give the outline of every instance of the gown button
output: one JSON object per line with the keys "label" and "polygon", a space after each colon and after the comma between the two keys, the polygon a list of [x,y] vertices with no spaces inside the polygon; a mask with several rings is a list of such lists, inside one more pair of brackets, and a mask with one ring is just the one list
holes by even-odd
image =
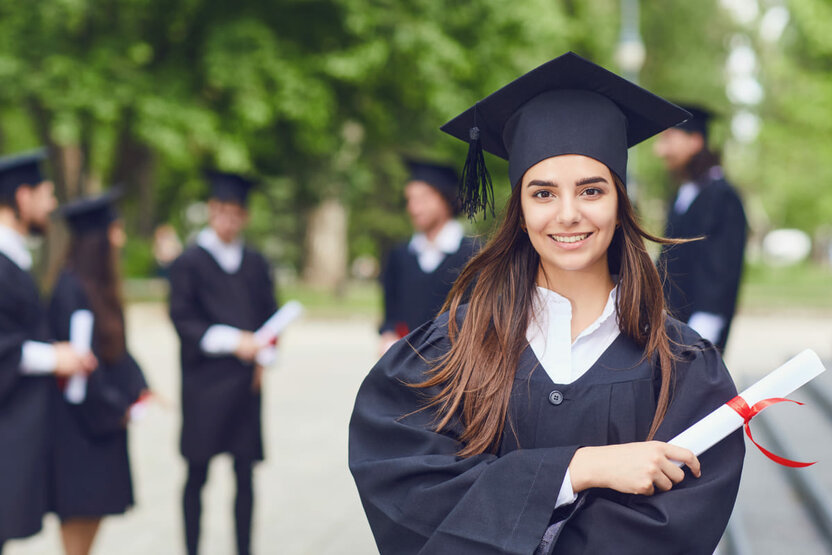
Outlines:
{"label": "gown button", "polygon": [[554,390],[550,392],[548,398],[549,402],[553,405],[560,405],[563,401],[564,398],[562,393],[558,390]]}

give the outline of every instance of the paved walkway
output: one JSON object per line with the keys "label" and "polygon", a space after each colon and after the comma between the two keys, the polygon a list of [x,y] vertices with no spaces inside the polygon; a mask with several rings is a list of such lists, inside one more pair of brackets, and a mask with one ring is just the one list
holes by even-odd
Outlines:
{"label": "paved walkway", "polygon": [[[280,365],[267,376],[264,407],[267,460],[256,470],[255,554],[363,555],[377,552],[346,465],[347,424],[358,385],[375,360],[376,339],[373,321],[358,319],[333,321],[304,320],[287,332],[282,340]],[[156,390],[167,400],[168,406],[154,407],[145,420],[130,429],[137,507],[125,516],[106,519],[96,544],[95,554],[183,554],[179,502],[185,467],[177,451],[179,424],[177,342],[162,305],[140,304],[131,306],[128,315],[130,349],[139,360]],[[825,553],[773,464],[749,448],[741,498],[747,531],[755,537],[755,553]],[[790,355],[805,347],[815,348],[825,359],[832,359],[832,318],[758,316],[738,317],[728,353],[728,367],[744,381],[768,372]],[[226,555],[233,552],[232,495],[233,475],[229,459],[220,458],[213,464],[205,494],[203,545],[205,555]],[[60,553],[57,523],[50,517],[43,533],[34,538],[9,544],[5,555],[43,555]],[[808,437],[797,437],[794,445],[810,459],[819,452]],[[817,470],[832,476],[827,467]]]}

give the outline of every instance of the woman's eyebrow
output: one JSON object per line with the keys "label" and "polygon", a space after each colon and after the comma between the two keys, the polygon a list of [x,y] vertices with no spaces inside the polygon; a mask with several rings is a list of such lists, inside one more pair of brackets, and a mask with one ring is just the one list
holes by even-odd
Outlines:
{"label": "woman's eyebrow", "polygon": [[597,183],[608,183],[608,180],[603,177],[599,176],[592,177],[588,177],[579,179],[574,185],[579,186]]}
{"label": "woman's eyebrow", "polygon": [[548,180],[541,180],[537,179],[530,181],[527,185],[527,187],[537,186],[540,187],[553,187],[557,188],[559,186],[554,181]]}

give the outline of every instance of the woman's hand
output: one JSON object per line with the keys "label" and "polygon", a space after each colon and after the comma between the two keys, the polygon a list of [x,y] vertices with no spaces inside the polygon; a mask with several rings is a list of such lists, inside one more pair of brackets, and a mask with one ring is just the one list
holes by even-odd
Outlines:
{"label": "woman's hand", "polygon": [[699,459],[689,450],[659,441],[648,441],[614,445],[581,448],[576,451],[569,466],[569,472],[575,493],[594,487],[606,488],[630,494],[653,495],[656,490],[667,491],[684,478],[684,471],[673,462],[682,461],[698,479],[701,475]]}

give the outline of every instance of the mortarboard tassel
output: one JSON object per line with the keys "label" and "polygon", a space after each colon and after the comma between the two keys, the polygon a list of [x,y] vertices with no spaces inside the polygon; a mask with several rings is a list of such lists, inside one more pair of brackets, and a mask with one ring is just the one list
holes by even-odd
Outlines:
{"label": "mortarboard tassel", "polygon": [[475,126],[469,129],[469,149],[460,179],[460,189],[459,196],[462,212],[466,213],[470,220],[475,219],[477,212],[482,211],[487,219],[487,209],[490,208],[491,213],[494,218],[494,196],[491,178],[486,166],[480,136],[480,129]]}

